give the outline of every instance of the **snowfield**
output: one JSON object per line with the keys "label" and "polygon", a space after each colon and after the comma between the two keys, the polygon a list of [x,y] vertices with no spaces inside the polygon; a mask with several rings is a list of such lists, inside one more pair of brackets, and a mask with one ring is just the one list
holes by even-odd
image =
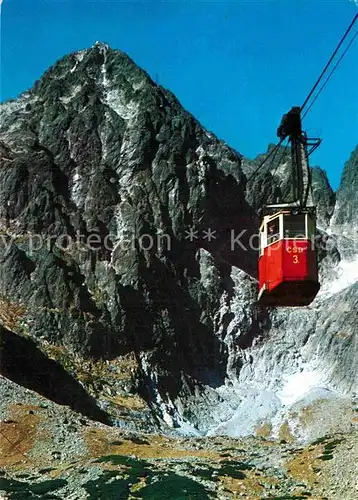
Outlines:
{"label": "snowfield", "polygon": [[349,287],[358,281],[358,258],[356,258],[352,261],[348,261],[344,260],[340,262],[336,269],[337,274],[337,278],[332,281],[328,281],[324,282],[319,295],[320,297],[324,298],[327,296],[334,295],[340,292]]}

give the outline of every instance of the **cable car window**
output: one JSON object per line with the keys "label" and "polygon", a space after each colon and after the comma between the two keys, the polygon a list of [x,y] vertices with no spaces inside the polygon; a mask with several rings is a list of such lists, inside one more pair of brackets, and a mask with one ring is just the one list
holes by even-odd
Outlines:
{"label": "cable car window", "polygon": [[308,214],[307,217],[307,235],[308,239],[314,236],[315,234],[315,221],[312,217],[312,216]]}
{"label": "cable car window", "polygon": [[296,215],[284,215],[284,238],[293,238],[297,239],[301,238],[306,239],[306,214],[300,214]]}
{"label": "cable car window", "polygon": [[279,218],[277,217],[267,223],[267,245],[268,245],[280,239],[280,225]]}
{"label": "cable car window", "polygon": [[265,235],[264,226],[262,226],[260,230],[260,234],[259,249],[259,254],[260,256],[263,255],[265,246]]}

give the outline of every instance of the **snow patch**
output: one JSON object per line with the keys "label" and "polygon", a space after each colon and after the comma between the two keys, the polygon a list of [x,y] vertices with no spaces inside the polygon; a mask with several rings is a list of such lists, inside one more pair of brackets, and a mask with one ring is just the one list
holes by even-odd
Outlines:
{"label": "snow patch", "polygon": [[104,91],[104,96],[105,104],[115,111],[120,117],[126,120],[130,120],[137,114],[138,110],[138,103],[132,101],[126,102],[126,100],[123,92],[116,88],[112,88],[111,81],[108,79],[106,67],[107,57],[106,50],[101,48],[104,57],[104,61],[101,67],[102,84]]}
{"label": "snow patch", "polygon": [[202,159],[206,153],[202,146],[200,145],[196,150],[196,152],[199,158],[197,162],[194,165],[194,171],[196,171],[197,176],[198,180],[201,184],[200,186],[202,194],[205,194],[205,184],[203,181],[205,180],[207,171],[207,167]]}
{"label": "snow patch", "polygon": [[150,384],[154,398],[153,401],[160,413],[162,420],[171,428],[175,428],[179,434],[187,436],[202,436],[202,433],[181,417],[176,407],[169,398],[165,402],[158,390],[157,386],[158,380],[158,376],[155,370],[149,365],[147,353],[141,353],[140,358],[142,369],[145,374],[150,380]]}
{"label": "snow patch", "polygon": [[176,430],[180,435],[187,436],[191,436],[200,437],[204,435],[204,434],[187,422],[179,418],[178,417],[177,424],[179,426]]}
{"label": "snow patch", "polygon": [[138,103],[134,101],[125,102],[125,99],[122,92],[117,89],[112,89],[106,91],[105,98],[105,103],[110,107],[122,118],[126,120],[130,120],[134,118],[138,111]]}
{"label": "snow patch", "polygon": [[[65,137],[68,142],[68,148],[69,150],[70,158],[74,160],[75,159],[73,154],[74,144],[71,139],[71,135],[69,132],[69,130],[68,129],[65,133]],[[41,132],[41,127],[42,121],[40,123],[40,130]]]}
{"label": "snow patch", "polygon": [[264,389],[244,384],[235,387],[235,391],[232,395],[232,400],[240,398],[237,408],[231,415],[229,419],[214,428],[209,430],[207,436],[222,435],[227,435],[233,437],[240,437],[254,434],[256,428],[261,422],[269,420],[274,417],[281,406],[280,402],[276,395],[272,392]]}
{"label": "snow patch", "polygon": [[[108,136],[106,132],[105,126],[102,126],[99,130],[99,134],[101,143],[102,153],[102,157],[103,161],[106,161],[108,156],[108,147],[107,138]],[[110,122],[110,115],[108,111],[106,109],[105,114],[105,119],[104,121],[105,125]]]}
{"label": "snow patch", "polygon": [[337,274],[337,278],[335,280],[324,283],[319,294],[320,298],[325,298],[329,296],[334,295],[351,286],[358,281],[358,257],[354,261],[346,261],[344,260],[340,262],[336,269]]}
{"label": "snow patch", "polygon": [[201,182],[205,180],[206,174],[206,168],[202,160],[201,160],[197,163],[198,171],[197,169],[198,175],[198,180]]}
{"label": "snow patch", "polygon": [[82,87],[82,85],[77,85],[73,87],[72,86],[71,92],[69,95],[62,97],[59,98],[59,99],[63,104],[67,104],[81,91]]}
{"label": "snow patch", "polygon": [[76,61],[74,66],[73,67],[70,71],[70,73],[73,73],[76,69],[79,64],[83,59],[86,52],[86,50],[83,50],[76,53],[75,56]]}
{"label": "snow patch", "polygon": [[105,89],[109,87],[110,83],[110,82],[107,76],[106,63],[106,52],[103,53],[104,57],[104,61],[102,65],[101,66],[102,84]]}
{"label": "snow patch", "polygon": [[0,133],[1,131],[0,137],[2,137],[6,138],[9,136],[11,136],[11,134],[21,129],[21,123],[19,120],[14,122],[7,128],[5,133],[2,133],[1,128],[0,129]]}
{"label": "snow patch", "polygon": [[158,377],[156,372],[152,368],[149,363],[147,359],[147,354],[143,353],[140,357],[141,365],[143,371],[149,379],[154,398],[154,402],[158,408],[161,414],[163,420],[169,427],[174,428],[174,422],[173,415],[175,412],[175,408],[171,401],[165,402],[162,398],[157,388]]}
{"label": "snow patch", "polygon": [[[125,161],[127,162],[132,159],[133,155],[135,155],[137,151],[136,148],[135,143],[130,140],[129,136],[124,135],[122,141],[120,152],[120,156],[123,157],[125,156]],[[132,177],[132,173],[131,171],[123,175],[121,175],[121,185],[126,186],[131,181]]]}
{"label": "snow patch", "polygon": [[284,385],[281,390],[276,393],[278,397],[284,406],[291,405],[297,402],[309,393],[313,389],[320,387],[325,388],[323,382],[323,377],[320,372],[313,370],[311,371],[306,370],[284,377]]}
{"label": "snow patch", "polygon": [[[114,212],[114,217],[116,228],[116,232],[115,236],[116,240],[126,238],[128,235],[128,229],[126,221],[123,219],[121,211],[121,206],[117,205]],[[124,198],[121,202],[125,202]]]}
{"label": "snow patch", "polygon": [[80,50],[82,51],[78,51],[75,55],[76,60],[79,62],[81,62],[83,60],[85,53],[86,55],[86,50]]}
{"label": "snow patch", "polygon": [[0,104],[0,125],[5,128],[5,119],[10,115],[15,112],[19,111],[23,112],[20,114],[27,114],[24,108],[28,104],[32,104],[38,100],[38,96],[33,96],[28,93],[23,93],[19,99],[6,101]]}
{"label": "snow patch", "polygon": [[140,81],[142,82],[139,82],[135,83],[137,82],[132,83],[132,87],[134,91],[136,91],[142,89],[145,85],[145,80]]}
{"label": "snow patch", "polygon": [[72,181],[72,185],[71,190],[72,199],[77,206],[79,206],[78,205],[80,201],[81,190],[80,175],[78,169],[78,167],[76,167]]}

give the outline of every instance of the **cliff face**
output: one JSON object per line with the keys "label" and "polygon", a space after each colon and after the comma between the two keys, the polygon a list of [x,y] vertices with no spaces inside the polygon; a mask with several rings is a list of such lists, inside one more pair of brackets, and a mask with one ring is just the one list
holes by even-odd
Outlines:
{"label": "cliff face", "polygon": [[[335,210],[331,222],[331,229],[339,235],[341,239],[346,239],[344,246],[348,258],[355,254],[357,250],[358,207],[358,147],[357,145],[345,165],[341,181],[337,194],[337,198]],[[356,243],[353,246],[348,243],[352,241]]]}
{"label": "cliff face", "polygon": [[[47,71],[28,93],[1,105],[0,146],[1,159],[0,178],[1,241],[0,256],[0,316],[3,324],[15,333],[31,337],[45,353],[67,352],[67,358],[55,356],[63,365],[71,357],[71,366],[90,357],[105,363],[105,371],[92,391],[103,407],[110,410],[106,394],[141,394],[161,422],[193,432],[221,431],[236,434],[250,433],[257,423],[284,413],[304,392],[296,386],[321,387],[325,395],[349,393],[354,386],[358,289],[356,267],[357,149],[347,164],[336,200],[323,171],[316,169],[313,179],[322,231],[320,250],[322,290],[312,306],[302,309],[265,310],[256,308],[256,251],[247,244],[257,230],[256,208],[290,190],[287,150],[283,149],[274,164],[247,182],[259,159],[249,162],[202,127],[169,92],[151,81],[126,55],[101,43],[89,49],[66,56]],[[134,360],[129,374],[109,380],[118,360]]]}

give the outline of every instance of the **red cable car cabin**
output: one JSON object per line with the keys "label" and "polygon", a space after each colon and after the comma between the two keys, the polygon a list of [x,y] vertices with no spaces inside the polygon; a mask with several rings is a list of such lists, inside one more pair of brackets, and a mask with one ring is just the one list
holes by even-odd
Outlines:
{"label": "red cable car cabin", "polygon": [[259,286],[258,304],[266,306],[304,306],[310,304],[315,297],[320,287],[318,280],[317,257],[314,246],[315,226],[315,216],[314,211],[309,209],[282,209],[277,208],[277,212],[271,215],[264,216],[260,228]]}

